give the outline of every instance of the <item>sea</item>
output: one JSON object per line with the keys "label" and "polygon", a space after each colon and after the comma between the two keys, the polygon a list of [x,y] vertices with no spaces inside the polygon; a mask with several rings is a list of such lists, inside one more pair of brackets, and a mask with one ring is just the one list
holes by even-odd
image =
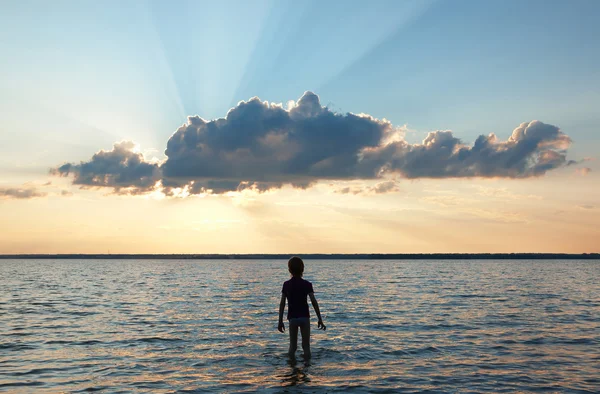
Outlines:
{"label": "sea", "polygon": [[518,260],[424,261],[420,260],[306,260],[305,279],[311,281],[328,330],[317,330],[317,321],[311,307],[311,360],[303,359],[301,345],[294,360],[287,356],[289,336],[276,330],[282,283],[290,277],[284,260],[0,260],[0,391],[14,393],[142,392],[163,393],[323,393],[336,392],[379,393],[600,393],[600,261]]}

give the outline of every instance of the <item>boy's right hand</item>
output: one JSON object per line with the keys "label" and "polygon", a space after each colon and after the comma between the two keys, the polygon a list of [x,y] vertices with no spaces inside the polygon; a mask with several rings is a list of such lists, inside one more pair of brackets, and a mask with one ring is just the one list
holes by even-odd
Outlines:
{"label": "boy's right hand", "polygon": [[285,331],[285,327],[283,322],[281,320],[278,324],[278,331],[282,333]]}

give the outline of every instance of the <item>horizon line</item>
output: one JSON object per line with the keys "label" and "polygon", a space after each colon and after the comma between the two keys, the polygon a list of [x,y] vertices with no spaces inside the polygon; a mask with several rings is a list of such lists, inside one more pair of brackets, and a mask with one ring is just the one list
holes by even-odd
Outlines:
{"label": "horizon line", "polygon": [[223,253],[202,253],[198,254],[186,253],[163,254],[157,253],[110,253],[98,254],[90,253],[36,254],[0,254],[0,259],[135,259],[202,260],[231,260],[235,259],[244,260],[269,259],[288,259],[292,256],[300,256],[305,259],[315,259],[329,260],[349,258],[359,260],[407,260],[412,259],[425,260],[429,259],[450,260],[468,259],[473,260],[516,259],[536,259],[540,260],[571,259],[600,259],[600,253],[596,252],[588,253],[520,253],[515,253],[293,253],[289,254],[275,253],[235,253],[231,254]]}

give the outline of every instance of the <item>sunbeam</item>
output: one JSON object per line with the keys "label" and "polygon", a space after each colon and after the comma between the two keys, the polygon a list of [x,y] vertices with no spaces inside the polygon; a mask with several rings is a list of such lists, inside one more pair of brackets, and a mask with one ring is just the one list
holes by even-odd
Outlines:
{"label": "sunbeam", "polygon": [[271,2],[265,1],[248,3],[227,1],[218,3],[200,2],[184,2],[175,4],[160,2],[149,3],[155,27],[154,31],[158,34],[169,67],[177,76],[175,84],[187,115],[197,114],[209,119],[219,117],[227,109],[237,87],[256,42],[265,17],[271,6]]}
{"label": "sunbeam", "polygon": [[[595,37],[599,36],[598,4],[507,0],[502,2],[415,0],[349,1],[342,0],[180,1],[142,0],[97,2],[8,0],[0,13],[0,97],[0,215],[21,232],[0,236],[0,251],[21,250],[35,244],[35,250],[70,251],[76,242],[78,250],[99,251],[117,239],[111,226],[127,217],[127,232],[140,234],[134,242],[110,247],[116,251],[192,251],[197,234],[202,234],[202,247],[215,251],[281,251],[294,245],[326,251],[467,251],[585,251],[597,244],[600,196],[597,127],[600,117],[595,109],[600,83]],[[82,237],[59,242],[56,223]],[[245,238],[232,247],[230,239]]]}
{"label": "sunbeam", "polygon": [[[377,24],[378,29],[372,32],[372,36],[363,37],[362,40],[356,40],[353,46],[353,51],[346,53],[347,57],[337,65],[335,69],[331,70],[331,74],[327,76],[318,84],[317,91],[323,86],[334,80],[346,70],[368,55],[370,51],[386,40],[402,31],[433,6],[438,0],[411,0],[402,2],[394,2],[397,9],[390,13],[395,18]],[[373,18],[379,17],[388,13],[377,9],[371,9]],[[370,26],[371,22],[367,20],[362,22]],[[406,34],[406,39],[410,40],[410,34]],[[339,37],[340,40],[347,37]],[[366,16],[361,14],[361,18]]]}

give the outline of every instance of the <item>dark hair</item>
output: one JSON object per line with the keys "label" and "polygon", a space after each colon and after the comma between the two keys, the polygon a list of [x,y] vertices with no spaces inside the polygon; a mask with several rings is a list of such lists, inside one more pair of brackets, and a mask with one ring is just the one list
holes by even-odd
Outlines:
{"label": "dark hair", "polygon": [[288,266],[289,272],[294,276],[302,277],[304,270],[304,264],[302,259],[296,256],[293,257],[288,260]]}

